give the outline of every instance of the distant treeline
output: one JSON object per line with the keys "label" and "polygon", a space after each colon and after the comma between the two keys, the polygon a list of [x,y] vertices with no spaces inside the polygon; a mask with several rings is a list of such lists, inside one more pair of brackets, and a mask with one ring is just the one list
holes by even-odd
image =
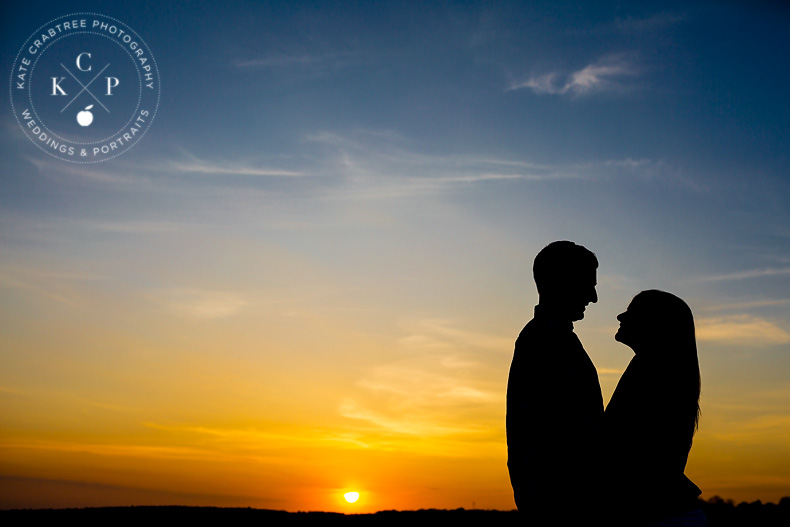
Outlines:
{"label": "distant treeline", "polygon": [[[194,522],[203,525],[254,524],[261,527],[284,525],[315,525],[370,526],[393,525],[413,527],[424,525],[449,525],[453,526],[474,525],[523,527],[524,520],[516,511],[474,510],[459,509],[451,510],[383,511],[371,514],[349,514],[318,512],[291,512],[261,509],[170,506],[137,506],[71,509],[33,509],[0,511],[0,520],[4,525],[47,524],[108,525],[127,524],[153,524]],[[778,504],[756,502],[735,504],[732,500],[726,500],[716,496],[700,503],[708,518],[710,527],[790,527],[790,497],[782,498]],[[558,523],[561,519],[561,511],[558,515]]]}
{"label": "distant treeline", "polygon": [[783,497],[778,504],[770,503],[763,503],[759,500],[750,503],[742,502],[736,505],[732,500],[727,500],[715,496],[701,504],[708,518],[710,527],[761,526],[790,526],[790,497]]}

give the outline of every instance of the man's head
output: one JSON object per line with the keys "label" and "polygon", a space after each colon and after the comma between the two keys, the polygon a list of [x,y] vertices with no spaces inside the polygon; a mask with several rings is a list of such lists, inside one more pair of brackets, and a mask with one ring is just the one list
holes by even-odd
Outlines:
{"label": "man's head", "polygon": [[597,283],[596,271],[598,264],[595,254],[581,246],[569,241],[557,241],[548,245],[537,254],[533,266],[533,274],[540,298],[539,303],[554,314],[572,321],[583,319],[585,308],[588,304],[598,302],[595,287]]}

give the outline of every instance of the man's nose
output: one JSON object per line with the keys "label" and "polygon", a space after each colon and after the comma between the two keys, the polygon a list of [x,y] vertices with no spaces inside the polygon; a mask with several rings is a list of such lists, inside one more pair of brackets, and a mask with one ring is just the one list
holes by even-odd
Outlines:
{"label": "man's nose", "polygon": [[593,288],[591,294],[592,292],[590,301],[593,303],[597,303],[598,299],[597,293],[595,289],[596,288]]}

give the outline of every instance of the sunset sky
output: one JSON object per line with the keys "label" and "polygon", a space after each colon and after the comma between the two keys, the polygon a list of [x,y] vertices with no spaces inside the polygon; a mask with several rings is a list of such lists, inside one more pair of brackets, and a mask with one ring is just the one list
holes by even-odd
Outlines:
{"label": "sunset sky", "polygon": [[[538,301],[530,268],[536,252],[553,240],[570,239],[593,250],[600,259],[598,301],[574,327],[597,368],[606,402],[632,354],[613,339],[618,315],[638,291],[657,287],[686,299],[695,314],[702,379],[702,417],[685,473],[710,497],[773,501],[790,494],[790,73],[789,11],[764,2],[327,2],[15,2],[4,5],[0,21],[0,63],[7,80],[21,45],[40,26],[66,13],[97,12],[122,20],[146,39],[161,74],[161,103],[149,132],[128,153],[96,165],[72,164],[47,155],[25,138],[5,95],[0,115],[0,508],[168,504],[369,512],[386,509],[515,507],[506,468],[505,389],[514,341]],[[361,493],[355,505],[342,499],[348,490]]]}

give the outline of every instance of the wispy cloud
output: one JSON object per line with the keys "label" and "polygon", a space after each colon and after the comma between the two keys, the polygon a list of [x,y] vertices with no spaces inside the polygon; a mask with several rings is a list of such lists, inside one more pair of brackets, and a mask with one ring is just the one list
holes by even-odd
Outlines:
{"label": "wispy cloud", "polygon": [[771,322],[762,318],[749,315],[733,315],[735,316],[698,319],[696,323],[696,334],[698,340],[716,342],[726,344],[753,346],[759,346],[776,345],[790,343],[790,333]]}
{"label": "wispy cloud", "polygon": [[407,348],[420,351],[426,347],[433,348],[457,349],[461,347],[466,348],[478,348],[490,352],[498,350],[511,350],[513,343],[512,336],[502,336],[476,332],[461,328],[446,319],[422,319],[412,327],[409,335],[401,339],[401,343]]}
{"label": "wispy cloud", "polygon": [[198,289],[176,289],[157,292],[152,295],[155,301],[159,303],[170,313],[186,318],[205,319],[224,319],[235,315],[248,305],[247,301],[236,293]]}
{"label": "wispy cloud", "polygon": [[436,193],[454,189],[473,188],[478,185],[495,184],[507,185],[518,183],[604,179],[624,173],[645,175],[651,177],[662,168],[662,162],[646,159],[613,159],[584,163],[557,165],[532,163],[527,160],[478,156],[473,154],[441,155],[420,153],[409,147],[408,142],[398,136],[384,132],[360,132],[349,135],[323,132],[309,136],[308,140],[323,149],[325,173],[332,174],[339,180],[339,185],[330,189],[329,198],[354,199],[366,199],[387,198]]}
{"label": "wispy cloud", "polygon": [[[178,436],[188,443],[196,443],[208,448],[213,448],[244,455],[254,454],[282,447],[283,445],[318,446],[328,443],[346,443],[350,446],[364,446],[350,434],[328,429],[268,423],[266,428],[252,427],[241,428],[208,426],[191,424],[175,424],[145,423],[146,427]],[[280,464],[288,462],[275,458],[270,461]]]}
{"label": "wispy cloud", "polygon": [[762,415],[743,423],[730,424],[730,429],[725,433],[719,433],[715,434],[716,438],[721,441],[732,442],[740,444],[746,444],[764,446],[766,437],[783,438],[790,437],[790,416],[784,415]]}
{"label": "wispy cloud", "polygon": [[113,170],[108,170],[107,163],[93,164],[80,164],[68,163],[58,160],[43,158],[28,157],[26,158],[44,177],[52,178],[62,175],[77,178],[78,181],[82,181],[126,187],[137,186],[148,180],[145,176],[141,176],[139,172],[134,172],[134,178],[123,169],[121,162],[113,164]]}
{"label": "wispy cloud", "polygon": [[625,54],[615,54],[606,56],[591,64],[577,71],[569,72],[555,71],[531,76],[525,80],[512,83],[507,90],[529,89],[539,95],[568,95],[577,97],[597,92],[626,89],[624,79],[638,75],[638,70],[633,61]]}
{"label": "wispy cloud", "polygon": [[104,275],[55,271],[43,268],[14,266],[2,266],[0,270],[0,288],[5,287],[33,293],[39,296],[53,300],[71,307],[82,306],[86,304],[86,293],[83,286],[88,282],[106,280]]}
{"label": "wispy cloud", "polygon": [[156,160],[141,163],[125,160],[114,163],[113,170],[108,173],[104,164],[92,165],[82,165],[58,162],[47,159],[28,158],[29,162],[34,165],[43,176],[51,178],[63,175],[81,181],[137,190],[161,190],[163,184],[161,178],[153,178],[144,174],[171,174],[182,175],[271,177],[282,178],[305,176],[304,171],[268,166],[262,162],[252,161],[207,161],[183,149],[178,149],[177,153],[160,157]]}
{"label": "wispy cloud", "polygon": [[233,67],[244,69],[271,69],[275,68],[298,69],[304,68],[325,70],[345,67],[357,63],[363,58],[364,54],[357,52],[333,52],[331,53],[271,54],[252,58],[236,59],[231,63]]}
{"label": "wispy cloud", "polygon": [[473,331],[447,320],[425,319],[407,325],[407,335],[398,341],[404,358],[371,368],[356,384],[358,390],[341,401],[338,408],[339,414],[358,423],[348,425],[365,435],[367,442],[381,447],[393,442],[411,450],[444,448],[448,440],[455,451],[467,449],[473,444],[485,443],[501,437],[502,431],[497,417],[505,406],[500,379],[493,383],[486,371],[488,366],[480,357],[512,348],[512,339]]}
{"label": "wispy cloud", "polygon": [[[536,163],[516,157],[495,157],[464,152],[437,154],[422,152],[407,139],[389,131],[363,130],[349,133],[320,132],[307,135],[304,155],[279,158],[275,164],[270,159],[222,160],[207,160],[184,149],[140,163],[123,165],[118,173],[105,174],[95,167],[50,166],[48,162],[34,161],[47,178],[53,174],[78,175],[81,180],[130,192],[182,194],[188,192],[200,197],[220,193],[248,198],[252,192],[261,192],[260,199],[285,196],[322,200],[373,200],[429,195],[493,185],[510,185],[575,180],[586,181],[603,180],[622,175],[650,178],[666,172],[661,161],[642,158],[609,159],[565,164]],[[96,222],[91,228],[101,231],[134,233],[171,232],[185,227],[164,221],[124,222]],[[185,189],[182,178],[193,178],[197,182]],[[230,180],[244,184],[243,188],[223,184]],[[61,181],[70,182],[72,178],[63,177]],[[310,184],[302,184],[304,179],[310,179]]]}
{"label": "wispy cloud", "polygon": [[358,385],[370,391],[397,396],[399,403],[405,405],[433,403],[443,406],[448,404],[487,401],[492,400],[492,395],[477,387],[471,385],[473,381],[464,380],[449,374],[451,372],[439,373],[430,371],[426,368],[407,365],[389,365],[376,368],[372,373],[371,377],[360,380]]}
{"label": "wispy cloud", "polygon": [[94,222],[86,223],[86,227],[91,230],[102,232],[113,233],[139,234],[169,233],[178,231],[184,228],[182,224],[170,222],[144,221],[130,221],[126,222]]}
{"label": "wispy cloud", "polygon": [[790,304],[790,299],[767,299],[765,300],[758,300],[717,305],[705,308],[705,311],[743,310],[750,309],[767,307],[782,306]]}
{"label": "wispy cloud", "polygon": [[18,450],[51,451],[77,453],[87,453],[100,456],[127,457],[150,459],[210,460],[217,461],[227,461],[234,457],[200,448],[180,446],[160,446],[129,444],[112,444],[90,443],[42,440],[27,440],[23,441],[8,440],[0,442],[0,450]]}
{"label": "wispy cloud", "polygon": [[702,282],[712,282],[749,279],[790,274],[790,267],[785,267],[783,268],[775,268],[755,269],[731,273],[706,276],[698,278],[697,281]]}
{"label": "wispy cloud", "polygon": [[444,436],[468,434],[480,431],[480,425],[472,424],[463,425],[459,422],[453,423],[442,420],[426,418],[424,414],[394,414],[374,410],[361,404],[353,399],[345,399],[339,406],[339,414],[344,417],[365,422],[381,429],[388,434],[399,436],[411,436],[422,440]]}
{"label": "wispy cloud", "polygon": [[187,159],[179,161],[170,161],[167,167],[172,171],[183,173],[203,174],[212,175],[232,175],[251,176],[274,177],[286,177],[303,176],[302,172],[298,171],[267,167],[252,163],[243,164],[238,162],[230,163],[211,163],[190,155]]}
{"label": "wispy cloud", "polygon": [[659,30],[665,30],[667,27],[676,25],[687,20],[689,16],[683,13],[669,12],[661,12],[642,17],[637,17],[629,16],[622,18],[617,18],[614,23],[615,27],[620,30],[626,32],[651,32]]}

